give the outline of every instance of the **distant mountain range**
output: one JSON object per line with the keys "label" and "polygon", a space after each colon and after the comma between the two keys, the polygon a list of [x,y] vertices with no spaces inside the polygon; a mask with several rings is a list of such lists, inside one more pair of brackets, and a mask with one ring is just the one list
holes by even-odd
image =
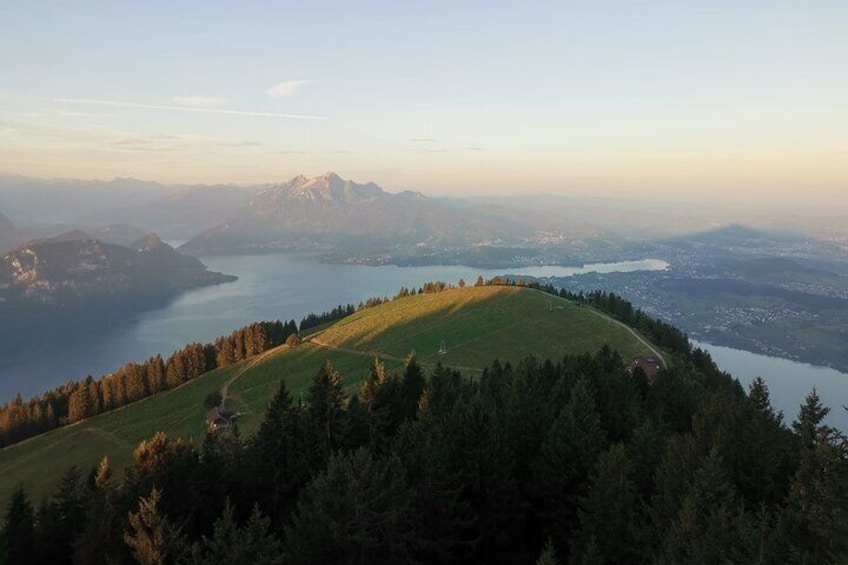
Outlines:
{"label": "distant mountain range", "polygon": [[107,181],[47,180],[0,174],[0,209],[8,218],[0,224],[0,254],[32,238],[49,236],[80,228],[102,241],[127,245],[146,231],[153,231],[170,241],[187,241],[182,249],[193,254],[263,253],[288,250],[318,252],[325,260],[384,264],[463,264],[491,267],[612,261],[638,258],[668,244],[680,249],[686,242],[668,239],[735,223],[807,234],[813,246],[820,240],[848,250],[844,216],[838,209],[829,216],[775,215],[708,204],[534,194],[504,197],[432,198],[413,191],[390,193],[373,182],[359,183],[328,173],[310,179],[302,175],[280,184],[234,185],[173,185],[123,178]]}
{"label": "distant mountain range", "polygon": [[408,252],[445,252],[482,247],[544,246],[553,243],[566,247],[573,242],[583,243],[588,240],[614,242],[618,238],[596,227],[567,221],[544,214],[489,206],[471,207],[429,198],[417,192],[389,193],[373,182],[362,184],[342,178],[333,172],[313,178],[299,176],[261,192],[226,222],[201,234],[184,245],[181,249],[194,254],[260,252],[313,249],[355,252],[367,249],[373,254]]}
{"label": "distant mountain range", "polygon": [[18,224],[42,233],[99,225],[127,224],[144,226],[148,230],[157,232],[170,239],[186,240],[224,221],[237,210],[246,205],[255,194],[268,186],[198,185],[172,185],[127,178],[117,178],[109,181],[91,180],[40,179],[15,175],[0,175],[0,209]]}
{"label": "distant mountain range", "polygon": [[87,299],[103,299],[167,295],[191,288],[231,281],[237,277],[209,271],[198,259],[179,253],[152,233],[147,234],[128,246],[117,245],[99,240],[82,231],[72,231],[56,237],[31,241],[0,258],[0,304],[71,304]]}
{"label": "distant mountain range", "polygon": [[27,230],[22,229],[18,227],[6,216],[0,211],[0,253],[6,250],[12,249],[21,243],[27,240],[30,235]]}

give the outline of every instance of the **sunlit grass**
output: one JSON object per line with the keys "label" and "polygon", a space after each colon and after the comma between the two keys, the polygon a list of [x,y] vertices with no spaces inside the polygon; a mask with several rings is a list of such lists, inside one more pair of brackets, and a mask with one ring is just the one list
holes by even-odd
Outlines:
{"label": "sunlit grass", "polygon": [[[529,355],[557,359],[567,354],[596,352],[605,343],[618,350],[625,358],[651,353],[630,332],[593,310],[532,290],[510,287],[471,287],[432,294],[411,296],[361,311],[318,332],[298,348],[281,347],[256,359],[209,373],[181,387],[76,425],[49,432],[16,446],[0,450],[0,506],[19,482],[37,499],[51,492],[63,472],[73,464],[87,472],[106,454],[118,470],[130,465],[134,446],[157,431],[200,441],[205,431],[205,397],[235,377],[228,389],[227,408],[243,413],[237,423],[244,436],[256,431],[270,398],[283,378],[296,401],[305,393],[312,376],[325,361],[333,362],[349,390],[355,390],[367,373],[375,355],[380,355],[389,370],[400,370],[407,355],[416,350],[423,365],[431,367],[439,361],[474,375],[496,358],[514,363]],[[440,356],[439,352],[443,340],[447,351]]]}

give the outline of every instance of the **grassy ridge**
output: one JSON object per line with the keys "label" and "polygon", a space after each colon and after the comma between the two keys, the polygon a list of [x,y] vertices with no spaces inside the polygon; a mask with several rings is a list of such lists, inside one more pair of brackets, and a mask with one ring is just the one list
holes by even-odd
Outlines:
{"label": "grassy ridge", "polygon": [[[283,346],[251,360],[204,375],[179,388],[65,428],[61,428],[0,451],[0,505],[4,504],[12,489],[21,482],[36,499],[50,492],[63,471],[74,464],[86,471],[107,454],[117,470],[132,462],[132,451],[139,442],[158,430],[199,441],[204,433],[204,398],[211,392],[227,387],[227,407],[245,413],[238,425],[248,435],[256,429],[272,393],[284,377],[295,399],[304,393],[319,365],[330,359],[350,387],[358,386],[375,354],[380,354],[389,370],[401,367],[407,354],[414,349],[424,365],[433,365],[440,359],[447,365],[477,372],[494,359],[516,361],[528,355],[557,358],[569,353],[594,352],[606,343],[626,357],[651,354],[650,350],[626,329],[597,312],[536,291],[512,287],[476,287],[412,296],[358,312],[322,330],[294,350]],[[440,356],[437,350],[444,339],[448,352]]]}
{"label": "grassy ridge", "polygon": [[[603,344],[609,344],[627,358],[645,354],[647,350],[628,331],[611,322],[594,310],[580,307],[569,301],[550,296],[541,292],[517,287],[491,286],[449,290],[438,294],[419,295],[387,303],[373,309],[361,311],[335,324],[315,337],[323,344],[363,351],[374,351],[403,358],[413,348],[424,362],[435,363],[437,359],[450,366],[484,367],[496,357],[502,360],[515,360],[530,354],[558,359],[568,353],[593,353]],[[439,357],[438,352],[443,339],[448,353]]]}

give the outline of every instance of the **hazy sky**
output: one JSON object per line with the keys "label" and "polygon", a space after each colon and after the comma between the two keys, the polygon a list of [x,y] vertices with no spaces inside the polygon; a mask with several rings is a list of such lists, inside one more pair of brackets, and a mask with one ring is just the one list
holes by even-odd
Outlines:
{"label": "hazy sky", "polygon": [[0,2],[0,170],[45,177],[111,178],[118,175],[177,182],[263,182],[332,170],[358,180],[374,180],[391,189],[418,189],[430,194],[539,193],[670,196],[687,198],[814,200],[848,208],[848,1],[565,1],[336,2],[97,1],[26,1]]}

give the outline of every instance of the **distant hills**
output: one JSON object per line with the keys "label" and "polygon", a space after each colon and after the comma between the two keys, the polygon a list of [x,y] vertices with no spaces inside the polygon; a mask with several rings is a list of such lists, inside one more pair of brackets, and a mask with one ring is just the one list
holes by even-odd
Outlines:
{"label": "distant hills", "polygon": [[16,175],[0,175],[0,209],[20,226],[50,230],[55,226],[71,227],[120,224],[141,225],[170,239],[186,240],[222,222],[240,208],[248,203],[251,197],[267,186],[199,185],[166,184],[129,178],[117,178],[110,180],[41,179]]}
{"label": "distant hills", "polygon": [[52,238],[33,240],[0,258],[0,304],[33,303],[61,305],[88,299],[105,299],[170,294],[186,289],[236,280],[231,276],[209,271],[198,259],[179,253],[152,233],[147,234],[127,246],[104,242],[83,231],[75,230]]}
{"label": "distant hills", "polygon": [[367,249],[373,254],[402,255],[410,252],[420,255],[437,252],[447,255],[458,250],[486,247],[544,247],[553,243],[565,250],[575,240],[581,247],[587,240],[614,246],[616,238],[603,230],[528,211],[516,212],[492,206],[471,207],[455,205],[411,191],[389,193],[373,182],[362,184],[342,178],[333,172],[312,178],[299,176],[263,191],[228,221],[199,235],[185,244],[181,249],[194,254],[217,253],[267,252],[285,250],[346,250],[352,253]]}
{"label": "distant hills", "polygon": [[848,254],[837,243],[824,241],[800,234],[796,231],[783,229],[762,229],[736,224],[731,224],[726,226],[662,240],[653,245],[658,254],[672,253],[671,260],[681,253],[704,260],[737,262],[759,258],[783,258],[811,262],[819,266],[826,265],[829,270],[837,266],[848,267]]}
{"label": "distant hills", "polygon": [[80,216],[77,220],[84,225],[119,224],[142,225],[168,239],[187,240],[206,230],[225,222],[241,209],[248,205],[255,192],[252,188],[248,189],[224,185],[215,185],[200,187],[191,187],[173,191],[150,202],[117,208]]}
{"label": "distant hills", "polygon": [[[844,214],[835,209],[830,216],[734,209],[712,203],[533,194],[498,197],[428,197],[415,191],[390,192],[373,182],[357,182],[329,172],[313,178],[298,176],[282,183],[238,186],[225,184],[203,185],[165,184],[121,177],[109,181],[51,180],[0,174],[0,209],[14,224],[14,235],[0,226],[0,253],[28,240],[80,228],[92,233],[93,226],[136,226],[159,234],[168,241],[186,241],[184,250],[193,254],[229,254],[292,251],[318,252],[324,260],[376,264],[462,264],[491,268],[549,264],[576,264],[642,258],[669,244],[679,249],[693,233],[710,237],[709,229],[738,224],[766,230],[771,237],[780,230],[806,234],[809,247],[824,241],[844,252],[848,248]],[[708,245],[734,245],[734,239],[752,236],[722,227]],[[112,243],[111,233],[93,233],[95,237]],[[126,245],[131,241],[124,237],[114,242]],[[752,241],[755,248],[761,248],[761,242]]]}
{"label": "distant hills", "polygon": [[30,236],[29,231],[18,227],[6,216],[0,211],[0,254],[7,250],[12,249],[21,243],[27,240]]}

